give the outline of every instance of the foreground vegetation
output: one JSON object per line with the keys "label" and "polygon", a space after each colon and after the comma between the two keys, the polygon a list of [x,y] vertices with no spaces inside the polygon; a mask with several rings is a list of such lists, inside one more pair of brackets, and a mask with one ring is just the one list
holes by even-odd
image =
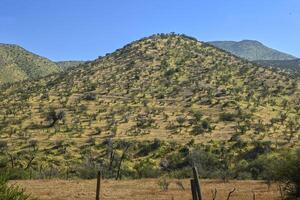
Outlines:
{"label": "foreground vegetation", "polygon": [[9,185],[8,184],[8,180],[4,176],[0,176],[0,199],[3,200],[33,200],[29,195],[25,194],[24,189],[19,188],[19,186]]}
{"label": "foreground vegetation", "polygon": [[[66,171],[53,168],[52,171],[42,170],[41,171],[21,169],[12,169],[8,168],[6,172],[10,175],[10,179],[44,179],[55,178],[70,179],[78,177],[84,179],[91,179],[96,178],[97,171],[100,169],[104,178],[122,179],[135,178],[159,178],[163,177],[180,179],[191,177],[191,166],[194,165],[198,168],[201,178],[220,179],[224,182],[228,182],[231,179],[256,179],[265,181],[268,185],[275,181],[279,183],[282,191],[286,197],[299,197],[299,191],[300,181],[299,177],[300,155],[300,150],[283,151],[279,152],[269,150],[267,151],[261,146],[251,150],[242,155],[237,155],[236,158],[228,151],[220,149],[214,149],[208,146],[206,147],[199,145],[194,146],[192,151],[189,152],[189,148],[192,144],[187,145],[181,148],[177,152],[175,144],[160,144],[157,140],[152,143],[144,144],[126,143],[123,141],[113,144],[113,152],[109,153],[116,158],[111,158],[108,163],[103,160],[92,161],[87,159],[84,164],[73,166],[72,171]],[[147,156],[147,159],[141,160],[140,162],[132,161],[136,156]],[[169,152],[167,157],[159,155],[163,151]],[[157,157],[163,157],[158,165],[155,161]],[[124,147],[130,144],[130,146],[124,154]]]}
{"label": "foreground vegetation", "polygon": [[273,172],[268,174],[272,177],[275,177],[276,180],[281,182],[286,196],[289,199],[293,199],[296,197],[300,198],[300,149],[295,150],[297,151],[286,152],[279,154],[279,156],[275,159],[269,160],[270,162],[268,166],[269,166],[269,172],[270,170]]}

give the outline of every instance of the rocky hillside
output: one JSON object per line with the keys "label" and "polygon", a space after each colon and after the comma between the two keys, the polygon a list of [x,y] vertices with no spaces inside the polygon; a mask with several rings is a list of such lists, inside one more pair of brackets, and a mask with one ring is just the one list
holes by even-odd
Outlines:
{"label": "rocky hillside", "polygon": [[244,58],[251,61],[258,60],[290,60],[295,59],[295,57],[291,55],[287,54],[271,48],[267,47],[261,43],[257,41],[251,40],[243,40],[238,42],[232,41],[218,41],[208,42],[211,44],[217,47],[227,51],[239,57]]}
{"label": "rocky hillside", "polygon": [[20,81],[28,79],[33,79],[46,76],[50,74],[60,72],[61,70],[56,64],[48,59],[42,57],[34,54],[16,45],[4,44],[0,44],[0,84],[13,82]]}
{"label": "rocky hillside", "polygon": [[38,177],[59,175],[68,176],[70,172],[85,174],[82,170],[92,170],[101,167],[107,177],[119,176],[121,170],[122,176],[133,177],[153,177],[165,172],[184,173],[185,168],[189,166],[195,149],[201,149],[214,156],[211,161],[218,163],[215,170],[236,169],[237,164],[245,158],[248,164],[259,155],[277,149],[299,145],[299,101],[299,83],[283,73],[260,67],[207,44],[186,36],[171,34],[158,34],[129,44],[111,54],[61,74],[52,75],[40,80],[27,81],[8,86],[2,87],[0,91],[0,142],[3,154],[1,158],[3,167],[23,169],[26,173],[30,167]]}

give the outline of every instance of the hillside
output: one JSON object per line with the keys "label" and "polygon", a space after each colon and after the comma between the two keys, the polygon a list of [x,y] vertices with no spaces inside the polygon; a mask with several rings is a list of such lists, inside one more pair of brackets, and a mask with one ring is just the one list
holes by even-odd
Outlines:
{"label": "hillside", "polygon": [[265,66],[269,66],[279,68],[290,72],[295,73],[299,75],[300,73],[300,59],[296,59],[292,60],[261,60],[253,61],[261,65]]}
{"label": "hillside", "polygon": [[267,47],[261,43],[257,41],[251,40],[243,40],[238,42],[232,41],[216,41],[208,42],[212,45],[227,51],[239,57],[244,58],[251,61],[258,60],[289,60],[296,59],[294,56],[287,54],[271,48]]}
{"label": "hillside", "polygon": [[201,174],[207,177],[221,177],[234,176],[235,178],[260,177],[261,173],[248,170],[259,166],[255,159],[275,150],[299,145],[299,83],[283,73],[260,67],[211,46],[186,36],[171,34],[158,34],[129,44],[111,54],[63,73],[48,76],[40,80],[33,80],[2,87],[0,91],[0,147],[2,151],[0,158],[2,167],[22,170],[25,174],[36,177],[60,177],[79,176],[84,178],[93,177],[95,170],[100,167],[105,177],[155,177],[165,173],[172,173],[174,177],[188,177],[191,162],[199,164],[199,157],[204,156],[207,163],[201,160]]}
{"label": "hillside", "polygon": [[65,71],[72,68],[79,66],[79,65],[84,63],[86,61],[60,61],[55,63],[63,70],[64,71]]}
{"label": "hillside", "polygon": [[34,54],[16,45],[4,44],[0,44],[0,84],[14,82],[29,79],[33,79],[46,76],[50,74],[60,72],[61,70],[55,63],[47,59],[40,56]]}

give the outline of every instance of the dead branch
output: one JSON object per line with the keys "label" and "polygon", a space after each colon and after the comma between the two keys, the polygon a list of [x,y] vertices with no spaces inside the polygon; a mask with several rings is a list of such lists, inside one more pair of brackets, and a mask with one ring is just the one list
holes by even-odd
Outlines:
{"label": "dead branch", "polygon": [[124,150],[119,162],[117,173],[115,180],[118,180],[120,177],[120,173],[122,162],[123,161],[130,146],[131,145],[127,145],[125,148],[125,150]]}
{"label": "dead branch", "polygon": [[29,169],[30,168],[32,163],[35,158],[33,155],[29,160],[26,167],[25,166],[25,170]]}
{"label": "dead branch", "polygon": [[213,190],[211,190],[212,198],[212,200],[215,200],[216,198],[217,193],[217,189],[216,188]]}
{"label": "dead branch", "polygon": [[178,181],[175,182],[178,187],[182,190],[186,190],[185,189],[182,182],[178,180]]}
{"label": "dead branch", "polygon": [[281,200],[284,200],[284,196],[282,188],[280,184],[278,184],[278,189],[280,193]]}
{"label": "dead branch", "polygon": [[227,200],[229,200],[233,192],[235,192],[236,188],[234,188],[228,193]]}

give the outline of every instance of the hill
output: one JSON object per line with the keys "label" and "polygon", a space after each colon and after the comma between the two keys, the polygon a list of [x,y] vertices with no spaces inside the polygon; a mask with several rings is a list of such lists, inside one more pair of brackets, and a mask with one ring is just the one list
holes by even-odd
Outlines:
{"label": "hill", "polygon": [[28,79],[33,79],[46,76],[50,74],[60,72],[61,70],[55,63],[43,57],[34,54],[26,50],[21,47],[16,45],[4,44],[0,44],[0,84],[13,82],[20,81]]}
{"label": "hill", "polygon": [[300,59],[296,59],[292,60],[261,60],[253,61],[261,65],[265,66],[269,66],[279,68],[290,72],[295,73],[299,75],[300,73]]}
{"label": "hill", "polygon": [[260,158],[276,150],[299,145],[299,82],[291,78],[287,74],[258,66],[212,46],[183,35],[167,34],[159,34],[139,40],[127,45],[111,54],[63,73],[51,75],[39,80],[26,81],[12,85],[3,86],[0,90],[0,159],[2,168],[21,171],[24,177],[63,177],[78,176],[84,178],[94,177],[97,169],[101,169],[105,177],[129,177],[133,178],[156,177],[169,172],[174,177],[189,177],[191,162],[199,167],[201,175],[206,177],[239,178],[262,178],[263,163],[266,159]]}
{"label": "hill", "polygon": [[227,51],[233,54],[242,58],[244,58],[251,61],[258,60],[292,60],[297,58],[293,56],[279,51],[268,47],[257,41],[251,40],[243,40],[238,42],[232,41],[216,41],[208,42],[212,45]]}
{"label": "hill", "polygon": [[79,66],[79,65],[84,63],[86,61],[60,61],[55,63],[63,70],[64,71],[65,71],[72,68]]}

